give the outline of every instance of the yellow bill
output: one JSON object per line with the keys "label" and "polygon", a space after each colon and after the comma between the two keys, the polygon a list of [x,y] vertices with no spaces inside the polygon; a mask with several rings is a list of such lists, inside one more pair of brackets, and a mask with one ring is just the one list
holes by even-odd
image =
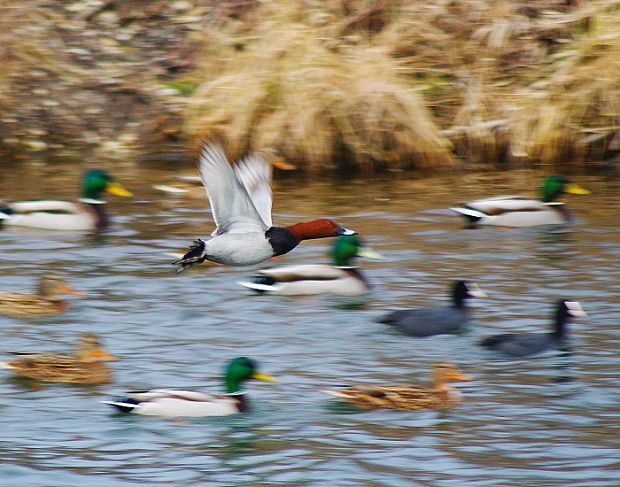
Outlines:
{"label": "yellow bill", "polygon": [[110,182],[105,186],[105,191],[111,194],[118,196],[125,197],[130,197],[134,194],[125,189],[120,183],[116,182]]}
{"label": "yellow bill", "polygon": [[268,374],[267,374],[260,371],[255,371],[250,377],[253,379],[271,382],[275,382],[278,380]]}
{"label": "yellow bill", "polygon": [[578,194],[582,195],[589,194],[590,194],[590,191],[578,185],[573,183],[568,183],[570,184],[565,185],[563,189],[563,193]]}
{"label": "yellow bill", "polygon": [[384,259],[384,256],[370,248],[365,247],[361,247],[357,252],[356,254],[357,256],[366,258],[371,259],[376,259],[380,260]]}

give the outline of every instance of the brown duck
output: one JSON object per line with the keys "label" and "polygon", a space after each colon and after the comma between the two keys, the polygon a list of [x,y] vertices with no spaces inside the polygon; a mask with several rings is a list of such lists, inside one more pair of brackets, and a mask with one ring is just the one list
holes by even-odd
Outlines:
{"label": "brown duck", "polygon": [[0,362],[0,366],[14,371],[15,375],[45,382],[59,382],[93,384],[102,384],[111,382],[111,373],[104,361],[117,359],[105,351],[96,335],[89,333],[83,335],[79,340],[74,354],[58,353],[15,353],[19,358],[6,362]]}
{"label": "brown duck", "polygon": [[452,381],[459,381],[472,380],[472,378],[462,375],[461,371],[453,364],[449,362],[442,361],[434,364],[433,369],[433,379],[431,387],[427,388],[414,385],[359,385],[338,391],[330,390],[322,391],[343,399],[358,407],[366,409],[387,408],[408,411],[438,409],[453,407],[461,403],[461,393],[449,384]]}
{"label": "brown duck", "polygon": [[0,291],[0,314],[21,318],[48,316],[58,314],[67,311],[70,307],[69,303],[59,297],[58,293],[64,293],[78,295],[82,295],[86,293],[73,290],[59,274],[45,273],[39,280],[36,293],[32,293],[13,291]]}

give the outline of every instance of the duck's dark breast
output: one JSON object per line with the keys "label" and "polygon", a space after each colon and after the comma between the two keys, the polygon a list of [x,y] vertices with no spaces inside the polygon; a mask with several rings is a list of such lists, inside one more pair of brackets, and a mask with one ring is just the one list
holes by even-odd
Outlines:
{"label": "duck's dark breast", "polygon": [[96,229],[102,229],[106,228],[109,224],[109,217],[105,208],[105,204],[90,204],[88,206],[90,210],[95,216],[95,225]]}
{"label": "duck's dark breast", "polygon": [[274,251],[275,256],[287,253],[297,246],[299,242],[295,236],[290,231],[285,228],[277,227],[272,227],[265,232],[265,235]]}

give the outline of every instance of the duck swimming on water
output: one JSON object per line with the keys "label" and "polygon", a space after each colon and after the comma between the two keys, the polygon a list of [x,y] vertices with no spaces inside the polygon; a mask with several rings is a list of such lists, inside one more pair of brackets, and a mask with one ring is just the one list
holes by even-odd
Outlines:
{"label": "duck swimming on water", "polygon": [[494,335],[484,339],[479,343],[484,347],[508,355],[516,357],[528,356],[554,348],[558,349],[564,346],[568,343],[568,338],[566,330],[566,321],[571,317],[582,317],[587,316],[580,303],[576,301],[564,300],[560,300],[557,305],[555,310],[551,332],[529,333],[510,333]]}
{"label": "duck swimming on water", "polygon": [[84,292],[76,291],[71,288],[60,274],[48,272],[42,275],[39,280],[36,293],[32,293],[17,291],[0,291],[0,314],[21,318],[39,317],[55,315],[67,311],[70,307],[69,303],[59,297],[58,294],[63,293],[77,295],[81,295],[85,294]]}
{"label": "duck swimming on water", "polygon": [[427,388],[414,385],[369,385],[363,384],[339,390],[322,390],[326,393],[342,399],[360,408],[369,409],[385,408],[408,411],[442,409],[457,406],[463,398],[460,392],[449,384],[453,381],[470,381],[471,377],[463,375],[456,365],[450,362],[442,361],[433,364],[433,377],[432,384]]}
{"label": "duck swimming on water", "polygon": [[399,310],[392,312],[378,320],[395,328],[408,335],[418,337],[425,337],[438,334],[457,333],[463,332],[470,317],[466,305],[466,300],[470,298],[482,298],[488,296],[475,284],[460,280],[452,284],[452,305],[422,308]]}
{"label": "duck swimming on water", "polygon": [[229,362],[225,370],[224,379],[227,394],[214,395],[190,390],[167,388],[152,389],[147,391],[133,392],[102,402],[113,406],[121,412],[127,413],[168,417],[189,417],[224,416],[246,411],[248,407],[248,401],[241,389],[244,381],[254,379],[272,382],[276,380],[272,376],[259,371],[255,361],[246,357],[239,357]]}
{"label": "duck swimming on water", "polygon": [[109,218],[106,208],[106,202],[100,198],[104,191],[117,196],[128,197],[133,194],[122,187],[107,171],[99,169],[93,169],[85,173],[81,181],[82,197],[76,202],[56,200],[40,200],[22,201],[0,204],[0,221],[3,225],[65,231],[100,230],[108,226]]}
{"label": "duck swimming on water", "polygon": [[331,251],[333,265],[325,264],[305,264],[286,266],[259,270],[257,275],[252,276],[249,280],[238,283],[257,292],[276,295],[314,295],[326,293],[347,296],[355,296],[363,294],[370,290],[370,285],[358,267],[352,265],[353,258],[362,257],[373,259],[382,259],[381,255],[364,245],[358,235],[343,235],[335,238]]}
{"label": "duck swimming on water", "polygon": [[178,272],[189,266],[207,260],[226,265],[237,266],[245,266],[257,264],[275,256],[287,253],[293,249],[303,240],[344,235],[352,235],[356,233],[343,227],[330,219],[320,219],[285,227],[272,227],[271,210],[272,206],[271,177],[271,166],[259,154],[250,154],[237,163],[233,169],[220,145],[210,143],[203,147],[199,161],[200,175],[210,203],[216,228],[209,240],[197,239],[184,256],[172,264],[179,265]]}
{"label": "duck swimming on water", "polygon": [[115,356],[108,354],[102,346],[97,336],[91,333],[86,333],[80,337],[74,354],[60,353],[15,353],[16,359],[6,362],[0,362],[0,367],[9,369],[19,376],[44,382],[56,382],[94,384],[105,384],[111,381],[111,373],[104,361],[116,360]]}
{"label": "duck swimming on water", "polygon": [[525,227],[543,225],[552,225],[565,224],[571,221],[570,215],[564,204],[556,200],[561,193],[582,194],[589,194],[589,191],[569,181],[566,177],[559,175],[545,177],[540,188],[540,199],[518,196],[501,196],[481,199],[469,202],[460,207],[454,207],[449,209],[464,217],[473,225],[490,225],[510,227]]}

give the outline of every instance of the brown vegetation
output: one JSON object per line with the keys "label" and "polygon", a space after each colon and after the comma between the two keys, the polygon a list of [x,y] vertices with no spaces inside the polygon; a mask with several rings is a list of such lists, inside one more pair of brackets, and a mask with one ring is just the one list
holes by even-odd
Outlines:
{"label": "brown vegetation", "polygon": [[[233,152],[264,148],[275,149],[299,167],[314,171],[336,166],[371,170],[387,168],[454,166],[459,160],[490,162],[554,162],[603,158],[619,128],[620,92],[620,0],[563,1],[559,0],[437,0],[419,3],[394,0],[244,0],[177,2],[154,0],[137,9],[119,1],[75,2],[85,7],[69,12],[62,1],[52,8],[15,3],[12,26],[0,33],[2,64],[0,68],[0,120],[10,120],[16,111],[42,139],[64,145],[75,134],[89,133],[92,145],[125,139],[142,150],[154,140],[164,147],[175,141],[193,140],[193,146],[213,135],[226,137]],[[15,103],[16,82],[29,83],[45,93],[50,106],[41,113]],[[99,112],[91,106],[87,123],[78,124],[76,112],[89,96],[95,98]],[[15,144],[15,131],[0,121],[0,149],[10,141]],[[15,36],[36,30],[31,42],[15,42]],[[78,28],[88,28],[93,46],[85,44]],[[42,87],[41,70],[54,81]],[[52,106],[64,95],[63,111]]]}
{"label": "brown vegetation", "polygon": [[115,158],[131,156],[135,150],[148,152],[155,137],[161,147],[176,142],[184,103],[182,94],[168,85],[193,63],[194,56],[189,24],[198,24],[207,9],[205,5],[194,7],[191,2],[160,0],[126,2],[103,0],[50,1],[24,0],[7,0],[0,3],[0,55],[3,62],[0,66],[0,155],[18,157],[25,152],[36,151],[39,159],[55,156],[85,158],[93,153],[97,156]]}
{"label": "brown vegetation", "polygon": [[585,1],[582,7],[573,2],[465,0],[410,2],[375,0],[347,2],[276,0],[264,3],[246,2],[242,15],[212,23],[205,32],[205,47],[199,72],[204,79],[193,94],[187,116],[187,130],[198,139],[210,133],[223,133],[239,151],[258,146],[274,146],[299,165],[314,169],[336,162],[368,169],[379,167],[425,167],[455,163],[448,148],[466,160],[499,162],[513,160],[557,162],[587,157],[604,157],[607,145],[618,129],[620,90],[620,2],[614,0]]}

